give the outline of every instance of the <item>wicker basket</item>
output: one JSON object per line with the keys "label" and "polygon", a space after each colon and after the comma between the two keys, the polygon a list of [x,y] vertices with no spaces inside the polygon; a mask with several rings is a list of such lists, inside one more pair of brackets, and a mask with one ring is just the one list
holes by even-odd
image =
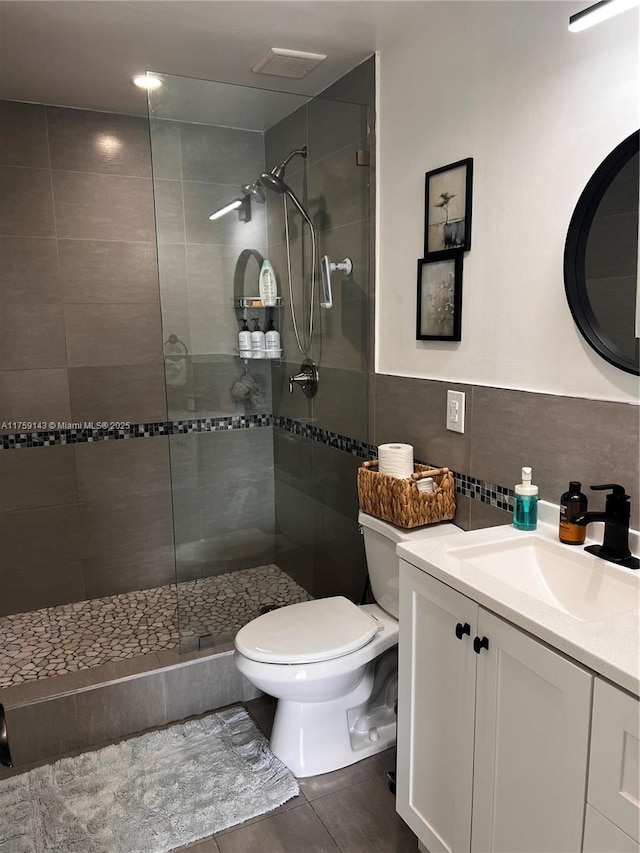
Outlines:
{"label": "wicker basket", "polygon": [[[400,479],[377,471],[378,460],[363,463],[358,470],[358,491],[360,507],[364,512],[400,527],[408,529],[434,523],[453,519],[456,508],[454,478],[448,468],[434,468],[416,463],[410,479]],[[427,477],[434,478],[434,493],[421,492],[418,488],[417,481]]]}

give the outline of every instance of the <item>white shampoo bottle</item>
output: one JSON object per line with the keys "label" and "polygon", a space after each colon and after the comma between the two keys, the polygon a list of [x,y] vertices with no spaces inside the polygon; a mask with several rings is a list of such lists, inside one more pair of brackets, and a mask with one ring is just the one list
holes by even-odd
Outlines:
{"label": "white shampoo bottle", "polygon": [[272,266],[269,260],[265,259],[262,264],[259,276],[259,295],[263,305],[266,307],[272,307],[276,305],[277,299],[277,284],[275,274]]}

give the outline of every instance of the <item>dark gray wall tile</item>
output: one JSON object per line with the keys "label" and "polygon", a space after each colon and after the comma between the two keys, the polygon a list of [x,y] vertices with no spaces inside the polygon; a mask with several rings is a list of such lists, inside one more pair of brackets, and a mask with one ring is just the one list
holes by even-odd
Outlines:
{"label": "dark gray wall tile", "polygon": [[63,285],[64,301],[70,303],[159,303],[159,291],[155,243],[90,240],[58,240],[58,248]]}
{"label": "dark gray wall tile", "polygon": [[45,109],[44,105],[5,101],[0,101],[0,165],[49,168],[49,157]]}
{"label": "dark gray wall tile", "polygon": [[348,147],[326,157],[322,160],[309,166],[309,195],[312,200],[313,219],[318,230],[323,231],[353,222],[368,218],[369,214],[369,185],[370,169],[356,165],[355,148]]}
{"label": "dark gray wall tile", "polygon": [[[175,493],[174,504],[176,515],[176,574],[180,582],[273,563],[275,552],[275,540],[272,530],[262,530],[255,526],[243,529],[238,524],[233,532],[204,534],[199,530],[187,529],[193,520],[206,529],[218,523],[210,517],[211,504],[208,495],[200,490],[185,493]],[[186,521],[179,515],[189,499],[193,502],[191,507],[192,519]]]}
{"label": "dark gray wall tile", "polygon": [[153,185],[155,216],[157,239],[159,243],[185,243],[185,220],[183,198],[183,184],[179,181],[155,179]]}
{"label": "dark gray wall tile", "polygon": [[309,439],[275,427],[274,432],[274,455],[275,477],[283,483],[295,489],[313,497],[314,472],[313,463],[313,457],[314,443]]}
{"label": "dark gray wall tile", "polygon": [[10,737],[12,756],[16,768],[32,763],[58,758],[62,754],[78,749],[78,736],[76,698],[74,694],[60,698],[14,707],[7,710],[7,726]]}
{"label": "dark gray wall tile", "polygon": [[0,166],[0,234],[7,235],[39,237],[55,237],[53,201],[51,183],[51,173],[45,169],[23,168],[7,166]]}
{"label": "dark gray wall tile", "polygon": [[76,482],[75,455],[75,446],[52,446],[0,453],[0,511],[18,510],[75,503],[78,496]]}
{"label": "dark gray wall tile", "polygon": [[342,595],[356,603],[360,603],[364,590],[367,572],[363,538],[359,531],[357,518],[348,518],[323,504],[316,502],[315,520],[314,583],[312,592],[315,597]]}
{"label": "dark gray wall tile", "polygon": [[37,368],[57,368],[67,366],[63,311],[62,305],[51,304],[5,303],[0,314],[0,364],[4,370],[21,370]]}
{"label": "dark gray wall tile", "polygon": [[319,310],[317,318],[317,344],[314,348],[322,367],[329,367],[360,371],[366,371],[369,360],[370,334],[369,330],[371,277],[369,267],[369,247],[370,225],[368,219],[328,231],[323,234],[322,253],[327,254],[333,262],[340,262],[348,256],[353,262],[353,273],[348,277],[337,271],[332,274],[333,309]]}
{"label": "dark gray wall tile", "polygon": [[[265,161],[266,169],[270,170],[285,159],[294,150],[302,147],[308,143],[307,130],[307,105],[305,104],[268,129],[264,135],[265,145]],[[294,157],[287,167],[287,179],[301,169],[303,162],[300,157]]]}
{"label": "dark gray wall tile", "polygon": [[322,92],[318,97],[338,101],[346,101],[353,104],[366,104],[371,107],[375,107],[375,97],[376,93],[375,86],[375,56],[371,56]]}
{"label": "dark gray wall tile", "polygon": [[313,460],[314,494],[316,501],[343,515],[352,521],[356,521],[358,514],[357,471],[362,462],[360,458],[317,442],[313,442]]}
{"label": "dark gray wall tile", "polygon": [[198,433],[193,433],[170,435],[169,440],[171,477],[172,490],[196,489],[198,485],[197,450]]}
{"label": "dark gray wall tile", "polygon": [[138,423],[165,421],[167,416],[163,365],[132,365],[101,367],[69,368],[69,385],[72,417],[74,421],[97,421]]}
{"label": "dark gray wall tile", "polygon": [[229,481],[231,485],[250,481],[254,478],[265,476],[271,477],[273,473],[273,434],[271,428],[248,429],[219,431],[197,434],[196,443],[198,482],[199,486],[210,486]]}
{"label": "dark gray wall tile", "polygon": [[185,215],[186,241],[190,243],[203,243],[230,244],[242,247],[266,244],[266,221],[264,205],[252,204],[252,218],[250,222],[240,222],[235,211],[214,221],[209,220],[209,215],[241,194],[234,186],[211,183],[184,182],[183,186]]}
{"label": "dark gray wall tile", "polygon": [[181,180],[180,124],[176,121],[159,119],[151,117],[149,122],[150,132],[153,175],[157,178],[172,180]]}
{"label": "dark gray wall tile", "polygon": [[89,367],[93,366],[158,364],[163,362],[161,322],[159,304],[65,304],[64,309],[68,363],[72,367]]}
{"label": "dark gray wall tile", "polygon": [[60,302],[62,298],[56,240],[52,238],[10,237],[0,237],[0,302],[7,301],[38,303]]}
{"label": "dark gray wall tile", "polygon": [[[539,486],[541,498],[556,503],[570,479],[579,480],[585,485],[617,482],[623,484],[631,496],[632,524],[637,527],[640,516],[639,496],[640,460],[638,441],[638,410],[634,405],[476,386],[473,392],[473,420],[471,454],[471,474],[489,482],[510,486],[520,481],[520,472],[523,465],[533,466],[534,482]],[[590,493],[590,508],[597,509],[604,506],[604,496]]]}
{"label": "dark gray wall tile", "polygon": [[477,502],[469,497],[458,494],[456,494],[456,512],[453,520],[455,524],[464,530],[471,530],[471,519],[472,505]]}
{"label": "dark gray wall tile", "polygon": [[[260,531],[271,538],[271,549],[274,529],[273,437],[271,428],[205,433],[197,435],[197,465],[202,538],[213,539],[236,533],[248,543],[254,530]],[[257,545],[264,540],[264,536],[257,536]]]}
{"label": "dark gray wall tile", "polygon": [[85,582],[88,598],[98,597],[160,586],[174,580],[173,531],[170,493],[158,492],[142,496],[137,495],[90,501],[80,503],[80,520]]}
{"label": "dark gray wall tile", "polygon": [[110,175],[53,171],[53,181],[57,234],[59,238],[77,238],[97,240],[115,240],[155,242],[155,235],[152,188],[150,179]]}
{"label": "dark gray wall tile", "polygon": [[168,445],[168,437],[160,436],[144,440],[109,441],[105,442],[79,444],[75,447],[79,500],[84,501],[97,500],[120,497],[124,495],[142,495],[158,492],[168,492],[171,486]]}
{"label": "dark gray wall tile", "polygon": [[147,177],[151,176],[151,157],[148,120],[142,117],[66,108],[47,107],[47,115],[52,169]]}
{"label": "dark gray wall tile", "polygon": [[245,376],[245,367],[243,362],[231,355],[214,355],[210,356],[194,356],[192,360],[192,369],[195,410],[198,417],[245,414],[252,414],[271,411],[271,360],[257,360],[249,362],[248,373],[253,382],[248,384],[242,381],[239,386],[235,384]]}
{"label": "dark gray wall tile", "polygon": [[[469,500],[470,508],[470,520],[469,529],[473,530],[488,527],[511,524],[513,520],[512,514],[507,511],[476,500]],[[457,518],[456,514],[456,523],[458,523]]]}
{"label": "dark gray wall tile", "polygon": [[[415,457],[431,464],[448,467],[463,473],[471,473],[470,443],[473,430],[471,386],[458,384],[375,374],[375,427],[372,442],[377,445],[395,441],[413,444]],[[466,392],[466,428],[464,434],[455,433],[445,429],[446,409],[446,393],[448,389]]]}
{"label": "dark gray wall tile", "polygon": [[[30,370],[0,370],[0,423],[4,421],[69,422],[71,415],[67,369],[32,369]],[[15,432],[14,429],[1,430],[5,432]]]}
{"label": "dark gray wall tile", "polygon": [[151,727],[164,724],[166,720],[164,693],[164,680],[161,672],[78,693],[76,697],[78,718],[78,740],[80,749],[86,749],[139,732]]}
{"label": "dark gray wall tile", "polygon": [[182,166],[182,179],[188,181],[227,184],[234,191],[230,198],[240,194],[240,188],[244,183],[249,183],[264,170],[264,142],[262,133],[231,128],[197,124],[181,123],[180,128]]}
{"label": "dark gray wall tile", "polygon": [[362,441],[368,441],[369,432],[368,425],[368,375],[365,373],[328,367],[320,367],[320,383],[318,393],[313,399],[313,425]]}
{"label": "dark gray wall tile", "polygon": [[276,562],[278,566],[309,592],[313,593],[315,540],[315,523],[316,503],[313,498],[301,491],[290,487],[277,478],[275,484],[276,506]]}
{"label": "dark gray wall tile", "polygon": [[[214,486],[198,489],[200,508],[202,538],[212,540],[227,535],[236,535],[245,539],[257,539],[256,544],[261,548],[264,541],[264,535],[254,535],[258,533],[274,536],[274,487],[272,474],[265,474],[250,481],[246,480],[239,482],[222,481]],[[246,549],[233,547],[233,552],[238,555]],[[250,551],[255,550],[255,546],[251,544]]]}
{"label": "dark gray wall tile", "polygon": [[[5,568],[0,574],[0,615],[27,611],[83,599],[85,595],[82,571],[78,510],[76,504],[0,513],[0,550]],[[12,451],[18,453],[32,451]]]}
{"label": "dark gray wall tile", "polygon": [[365,148],[367,144],[368,107],[359,104],[321,99],[312,99],[308,105],[309,163],[314,163],[346,147],[351,149],[353,161],[355,165],[355,151],[360,148]]}
{"label": "dark gray wall tile", "polygon": [[180,720],[196,714],[201,714],[237,702],[244,700],[244,679],[235,666],[232,654],[224,654],[191,663],[185,666],[168,669],[164,672],[167,720]]}

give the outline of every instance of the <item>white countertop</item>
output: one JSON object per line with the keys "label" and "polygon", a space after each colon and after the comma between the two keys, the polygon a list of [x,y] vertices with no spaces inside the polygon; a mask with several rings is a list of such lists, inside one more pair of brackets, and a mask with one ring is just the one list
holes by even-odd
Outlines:
{"label": "white countertop", "polygon": [[[508,525],[467,532],[461,532],[431,540],[425,539],[412,544],[399,544],[396,552],[399,557],[475,601],[482,606],[526,631],[635,695],[640,695],[640,572],[606,563],[607,569],[618,573],[630,583],[630,594],[635,600],[636,608],[624,613],[587,622],[579,621],[456,557],[448,553],[447,549],[531,536]],[[575,546],[559,544],[556,523],[539,523],[535,535],[552,541],[562,548],[575,552]],[[547,521],[556,518],[553,505],[541,506],[540,516]],[[601,566],[604,560],[585,552],[583,556]],[[637,553],[637,535],[632,535],[629,540],[633,553]],[[587,541],[602,542],[601,538]]]}

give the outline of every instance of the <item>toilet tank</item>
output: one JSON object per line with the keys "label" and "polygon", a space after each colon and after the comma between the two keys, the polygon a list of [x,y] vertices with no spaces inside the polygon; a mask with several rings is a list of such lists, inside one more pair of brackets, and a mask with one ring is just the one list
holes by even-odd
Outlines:
{"label": "toilet tank", "polygon": [[363,531],[367,564],[372,593],[378,605],[397,620],[399,615],[399,559],[396,554],[396,546],[400,543],[414,542],[421,539],[434,538],[452,534],[460,529],[451,522],[447,522],[408,530],[402,529],[360,511],[358,519]]}

